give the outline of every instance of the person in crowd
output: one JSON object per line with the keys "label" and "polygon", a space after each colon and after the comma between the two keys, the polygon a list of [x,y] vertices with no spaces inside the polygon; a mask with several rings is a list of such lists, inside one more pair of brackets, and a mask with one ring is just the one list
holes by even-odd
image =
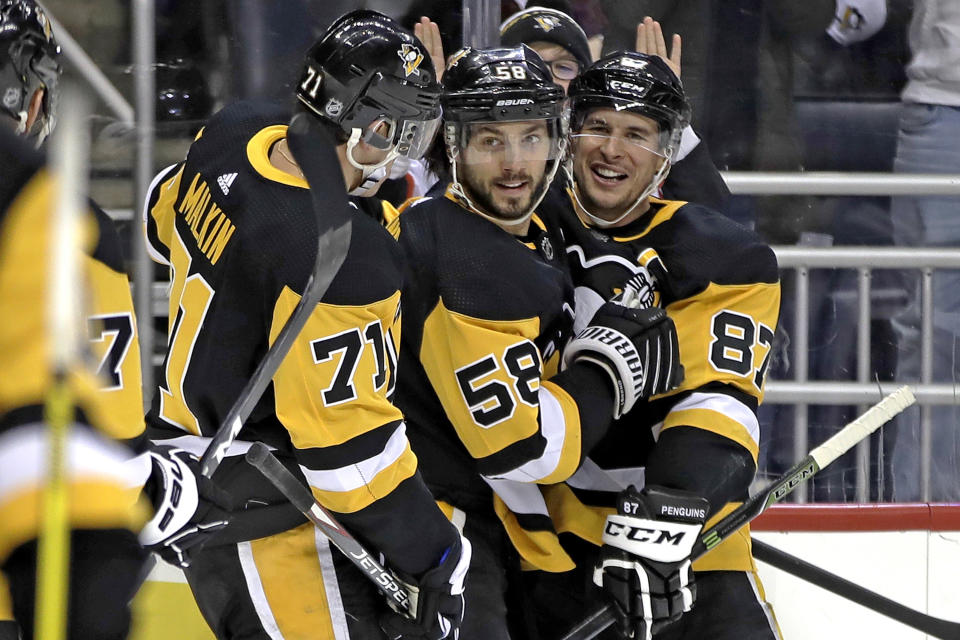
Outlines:
{"label": "person in crowd", "polygon": [[[954,143],[960,129],[960,6],[950,0],[917,0],[908,35],[912,58],[907,68],[907,83],[902,93],[902,108],[894,171],[898,173],[960,173],[960,153]],[[960,497],[960,438],[956,427],[960,414],[956,404],[931,408],[931,434],[930,495],[923,495],[921,474],[922,432],[918,409],[909,410],[898,421],[898,438],[894,456],[894,497],[898,500],[957,501]],[[893,197],[891,206],[895,245],[907,247],[957,247],[960,243],[960,217],[957,213],[958,197],[936,196]],[[933,315],[932,382],[954,382],[960,373],[960,294],[957,285],[960,271],[948,269],[934,271],[932,293]],[[921,317],[923,302],[919,278],[912,274],[907,302],[893,321],[898,341],[897,380],[924,380]]]}

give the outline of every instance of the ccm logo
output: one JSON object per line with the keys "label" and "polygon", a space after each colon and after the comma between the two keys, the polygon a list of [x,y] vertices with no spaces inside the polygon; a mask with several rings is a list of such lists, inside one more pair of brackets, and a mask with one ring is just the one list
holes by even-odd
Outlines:
{"label": "ccm logo", "polygon": [[620,90],[624,90],[633,91],[639,93],[644,93],[644,88],[634,83],[617,80],[611,80],[609,84],[611,89],[619,91]]}
{"label": "ccm logo", "polygon": [[622,537],[635,542],[649,542],[655,544],[672,544],[677,547],[682,541],[686,532],[673,533],[669,531],[632,526],[628,526],[614,522],[607,522],[605,530],[605,534],[618,537]]}
{"label": "ccm logo", "polygon": [[516,106],[532,104],[534,103],[534,99],[524,98],[520,98],[518,99],[505,99],[497,101],[496,106],[500,107],[507,106]]}

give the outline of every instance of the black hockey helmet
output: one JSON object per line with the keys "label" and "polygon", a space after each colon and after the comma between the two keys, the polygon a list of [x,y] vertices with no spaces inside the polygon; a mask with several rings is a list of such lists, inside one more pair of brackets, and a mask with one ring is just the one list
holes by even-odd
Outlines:
{"label": "black hockey helmet", "polygon": [[585,70],[571,82],[569,89],[571,116],[571,129],[575,132],[580,130],[586,117],[593,108],[613,108],[619,111],[630,111],[650,118],[657,122],[660,132],[660,153],[671,159],[678,149],[681,133],[689,122],[691,111],[680,80],[659,56],[627,51],[621,51],[603,57]]}
{"label": "black hockey helmet", "polygon": [[[296,90],[297,99],[310,111],[342,132],[344,140],[354,139],[353,146],[359,138],[379,149],[392,151],[391,156],[420,157],[426,151],[439,125],[440,111],[440,88],[432,62],[423,44],[391,18],[372,10],[356,10],[342,16],[332,24],[308,53]],[[386,134],[375,131],[370,126],[380,119],[389,125]]]}
{"label": "black hockey helmet", "polygon": [[41,141],[54,127],[58,93],[57,86],[62,69],[58,61],[60,50],[53,36],[50,23],[42,9],[30,0],[0,0],[0,109],[21,123],[21,134],[25,126],[31,97],[38,88],[44,88],[38,135]]}
{"label": "black hockey helmet", "polygon": [[562,88],[555,84],[549,70],[537,53],[524,44],[513,47],[482,50],[467,48],[452,55],[443,79],[443,113],[445,123],[464,123],[478,121],[509,121],[556,118],[562,117],[564,94]]}
{"label": "black hockey helmet", "polygon": [[[572,138],[571,154],[566,169],[574,198],[591,223],[600,227],[610,227],[624,219],[652,194],[667,178],[673,159],[679,150],[682,133],[689,121],[690,111],[680,80],[660,57],[634,52],[622,51],[605,56],[590,66],[571,82],[569,89]],[[593,133],[587,120],[591,112],[599,108],[635,113],[651,119],[658,124],[657,142],[644,143],[627,141],[661,157],[662,161],[648,183],[629,206],[625,206],[615,219],[607,219],[596,215],[584,202],[573,161],[579,151],[580,138],[609,137],[603,133]]]}
{"label": "black hockey helmet", "polygon": [[509,16],[500,26],[501,44],[507,46],[537,42],[549,42],[560,46],[570,52],[580,65],[581,70],[589,66],[592,61],[588,39],[584,31],[574,19],[562,11],[543,7],[532,7]]}
{"label": "black hockey helmet", "polygon": [[497,155],[477,149],[477,153],[465,154],[474,133],[488,123],[502,124],[530,121],[545,121],[548,139],[538,139],[534,145],[519,141],[517,148],[545,162],[543,176],[532,195],[528,209],[518,216],[511,215],[508,221],[513,225],[528,219],[545,194],[560,163],[566,143],[566,114],[564,106],[565,96],[562,88],[554,83],[550,71],[536,52],[524,44],[515,47],[481,50],[465,48],[452,56],[443,77],[443,95],[444,141],[453,176],[452,190],[466,206],[484,216],[499,222],[507,219],[491,211],[482,211],[477,207],[459,179],[463,174],[458,165],[492,161]]}

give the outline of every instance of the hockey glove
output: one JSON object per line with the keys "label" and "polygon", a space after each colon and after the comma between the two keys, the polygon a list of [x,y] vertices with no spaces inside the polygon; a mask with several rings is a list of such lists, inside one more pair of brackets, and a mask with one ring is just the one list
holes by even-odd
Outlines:
{"label": "hockey glove", "polygon": [[620,494],[618,501],[618,513],[607,517],[599,562],[594,571],[594,583],[601,587],[612,602],[617,615],[619,632],[625,638],[650,640],[653,633],[691,609],[696,597],[696,587],[692,570],[690,553],[706,519],[709,501],[692,493],[651,486],[638,491],[632,486]]}
{"label": "hockey glove", "polygon": [[192,554],[197,553],[215,535],[228,524],[230,517],[230,499],[227,493],[218,487],[210,480],[200,474],[198,457],[183,450],[163,445],[153,447],[149,452],[152,465],[152,472],[144,490],[151,499],[155,509],[154,517],[143,527],[139,536],[141,544],[147,549],[157,553],[165,560],[182,568],[189,566]]}
{"label": "hockey glove", "polygon": [[416,581],[401,575],[396,576],[406,587],[410,596],[410,610],[386,613],[381,619],[381,628],[391,640],[404,639],[430,640],[457,639],[464,612],[464,582],[471,557],[471,546],[468,540],[461,535],[459,541],[445,552],[438,566],[428,571]]}
{"label": "hockey glove", "polygon": [[676,329],[673,322],[662,308],[630,308],[611,300],[597,310],[591,321],[567,346],[564,353],[564,366],[579,360],[591,362],[606,370],[613,384],[614,396],[613,418],[618,419],[629,411],[637,401],[671,390],[682,382],[684,373],[680,358]]}

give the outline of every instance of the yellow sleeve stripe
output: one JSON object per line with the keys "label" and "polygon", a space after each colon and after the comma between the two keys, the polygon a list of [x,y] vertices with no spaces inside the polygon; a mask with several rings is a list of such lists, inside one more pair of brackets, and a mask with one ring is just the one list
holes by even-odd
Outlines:
{"label": "yellow sleeve stripe", "polygon": [[[69,519],[71,528],[94,529],[125,528],[137,533],[149,516],[149,506],[138,498],[142,487],[131,488],[120,483],[101,479],[72,479],[68,489]],[[0,521],[3,525],[0,535],[0,564],[18,546],[38,536],[42,503],[42,489],[33,486],[25,490],[10,494],[0,504]]]}
{"label": "yellow sleeve stripe", "polygon": [[[442,298],[424,322],[420,360],[448,417],[471,456],[477,459],[488,457],[515,443],[535,435],[539,429],[537,418],[540,406],[517,401],[513,394],[514,382],[502,361],[502,354],[512,347],[525,341],[532,342],[539,334],[539,318],[535,317],[520,320],[500,321],[475,318],[446,309]],[[487,373],[471,378],[470,385],[475,390],[498,388],[511,409],[494,422],[481,425],[476,418],[497,410],[502,405],[494,396],[486,396],[478,403],[472,403],[464,395],[456,374],[481,364],[487,368]]]}
{"label": "yellow sleeve stripe", "polygon": [[339,513],[353,513],[368,506],[392,492],[400,483],[414,475],[417,468],[417,459],[407,442],[401,454],[395,461],[381,469],[365,483],[353,489],[337,490],[330,490],[314,486],[310,475],[318,473],[304,469],[316,498],[325,507]]}
{"label": "yellow sleeve stripe", "polygon": [[[750,539],[750,529],[748,524],[740,529],[692,564],[692,568],[696,571],[757,571],[753,560]],[[707,522],[704,528],[706,530],[742,504],[738,502],[729,503],[711,517]]]}
{"label": "yellow sleeve stripe", "polygon": [[664,422],[663,430],[679,426],[690,426],[712,432],[727,438],[736,442],[749,451],[754,461],[757,462],[759,445],[744,425],[737,421],[715,410],[705,409],[689,409],[670,412]]}
{"label": "yellow sleeve stripe", "polygon": [[578,409],[574,401],[567,392],[555,384],[548,381],[542,381],[539,395],[541,432],[548,441],[543,455],[502,476],[503,478],[524,482],[534,482],[545,484],[560,482],[573,475],[579,465],[581,449],[581,435]]}
{"label": "yellow sleeve stripe", "polygon": [[552,572],[563,572],[573,570],[576,565],[560,544],[559,539],[554,531],[534,531],[525,529],[519,524],[515,515],[496,494],[494,500],[495,512],[500,519],[511,542],[521,556],[523,560],[537,569]]}
{"label": "yellow sleeve stripe", "polygon": [[569,532],[598,546],[602,545],[602,535],[605,525],[607,516],[615,513],[615,509],[611,508],[586,505],[579,500],[567,484],[557,484],[544,488],[543,492],[550,515],[556,529],[560,533]]}
{"label": "yellow sleeve stripe", "polygon": [[[147,216],[151,217],[155,224],[159,241],[169,246],[173,232],[176,214],[175,207],[185,166],[181,166],[172,176],[168,177],[170,167],[160,172],[153,180],[147,191],[147,201],[144,205],[143,232],[148,252],[152,260],[163,265],[170,264],[159,247],[154,247],[147,231]],[[152,208],[148,208],[150,199],[155,190],[159,193],[157,201]]]}

